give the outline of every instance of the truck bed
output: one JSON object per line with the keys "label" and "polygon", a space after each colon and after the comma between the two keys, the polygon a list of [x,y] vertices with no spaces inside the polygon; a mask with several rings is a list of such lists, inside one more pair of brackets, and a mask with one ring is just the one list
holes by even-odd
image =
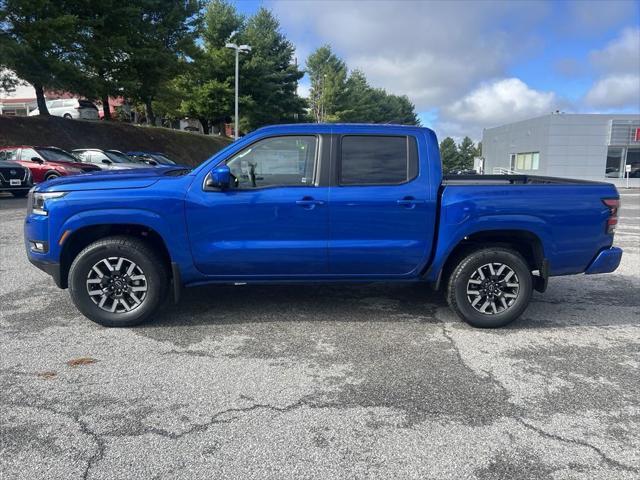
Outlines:
{"label": "truck bed", "polygon": [[585,180],[551,177],[528,175],[444,175],[442,182],[442,186],[453,185],[524,185],[528,184],[549,185],[579,185],[583,184],[602,185],[609,185],[605,182],[601,182]]}

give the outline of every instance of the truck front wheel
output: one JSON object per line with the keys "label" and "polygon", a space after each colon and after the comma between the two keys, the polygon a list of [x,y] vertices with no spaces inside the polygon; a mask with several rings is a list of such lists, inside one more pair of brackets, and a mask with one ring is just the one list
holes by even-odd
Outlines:
{"label": "truck front wheel", "polygon": [[494,247],[475,251],[463,258],[455,268],[449,278],[447,292],[447,301],[454,312],[472,326],[482,328],[493,328],[505,326],[519,317],[527,307],[531,298],[533,281],[528,264],[518,252],[506,248]]}
{"label": "truck front wheel", "polygon": [[69,273],[69,289],[72,300],[78,309],[90,320],[107,327],[125,327],[137,325],[148,319],[157,309],[165,298],[168,285],[168,269],[160,257],[144,242],[134,237],[124,236],[113,236],[94,242],[81,251],[72,263]]}

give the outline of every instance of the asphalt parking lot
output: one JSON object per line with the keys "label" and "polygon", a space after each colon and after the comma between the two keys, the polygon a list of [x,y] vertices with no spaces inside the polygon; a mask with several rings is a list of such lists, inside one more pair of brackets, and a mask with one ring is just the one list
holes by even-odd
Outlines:
{"label": "asphalt parking lot", "polygon": [[616,244],[626,249],[622,266],[612,275],[553,278],[546,294],[537,294],[522,318],[504,330],[473,330],[450,313],[441,296],[422,286],[374,285],[360,286],[204,287],[187,291],[179,305],[166,305],[154,323],[131,329],[104,329],[78,314],[65,291],[58,290],[46,275],[29,265],[22,248],[22,224],[26,201],[0,197],[0,346],[1,478],[6,479],[77,479],[172,478],[179,479],[309,478],[560,479],[640,478],[640,190],[625,194]]}

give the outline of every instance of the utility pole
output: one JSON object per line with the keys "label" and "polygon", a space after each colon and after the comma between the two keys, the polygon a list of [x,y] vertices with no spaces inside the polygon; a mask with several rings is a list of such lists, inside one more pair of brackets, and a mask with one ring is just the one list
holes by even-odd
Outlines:
{"label": "utility pole", "polygon": [[[239,45],[239,46],[235,43],[228,42],[225,46],[228,48],[235,50],[235,113],[234,138],[237,140],[239,137],[239,53],[248,53],[252,48],[248,45]],[[235,31],[230,34],[228,41],[230,41],[237,32]]]}

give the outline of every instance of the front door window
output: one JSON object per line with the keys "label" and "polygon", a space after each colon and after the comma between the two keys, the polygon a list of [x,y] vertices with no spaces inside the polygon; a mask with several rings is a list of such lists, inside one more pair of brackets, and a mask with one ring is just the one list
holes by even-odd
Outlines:
{"label": "front door window", "polygon": [[252,189],[277,186],[312,186],[315,166],[317,140],[315,136],[284,136],[264,139],[252,145],[239,153],[226,162],[234,178],[231,186],[239,189]]}

